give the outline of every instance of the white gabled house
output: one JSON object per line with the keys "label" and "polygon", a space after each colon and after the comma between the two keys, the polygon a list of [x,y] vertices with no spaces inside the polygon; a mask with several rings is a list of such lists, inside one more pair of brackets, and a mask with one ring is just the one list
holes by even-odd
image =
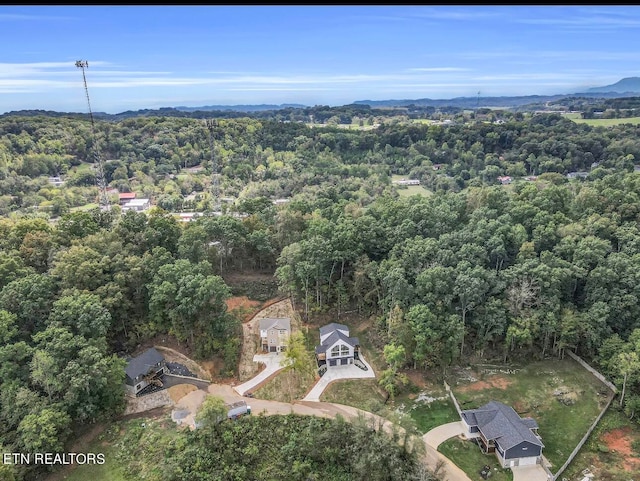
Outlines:
{"label": "white gabled house", "polygon": [[359,358],[359,341],[357,337],[350,337],[348,327],[342,324],[332,323],[320,328],[320,345],[316,346],[315,350],[317,362],[321,368],[324,364],[328,367],[343,365],[353,364],[354,360]]}

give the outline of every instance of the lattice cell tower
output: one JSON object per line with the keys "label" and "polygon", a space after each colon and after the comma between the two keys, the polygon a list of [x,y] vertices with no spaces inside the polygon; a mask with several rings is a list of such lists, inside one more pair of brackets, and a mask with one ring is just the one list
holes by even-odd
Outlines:
{"label": "lattice cell tower", "polygon": [[212,192],[212,209],[213,213],[218,213],[221,211],[220,190],[219,180],[218,165],[214,150],[214,131],[217,125],[214,119],[205,119],[205,124],[209,133],[209,140],[211,161],[212,179],[211,194]]}
{"label": "lattice cell tower", "polygon": [[91,108],[85,72],[85,68],[88,68],[88,61],[79,60],[75,62],[75,66],[82,69],[83,80],[89,112],[93,142],[92,153],[94,159],[94,163],[96,167],[96,181],[99,191],[99,200],[100,210],[109,211],[111,207],[106,187],[106,181],[104,172],[104,168],[99,149],[95,128],[95,123]]}

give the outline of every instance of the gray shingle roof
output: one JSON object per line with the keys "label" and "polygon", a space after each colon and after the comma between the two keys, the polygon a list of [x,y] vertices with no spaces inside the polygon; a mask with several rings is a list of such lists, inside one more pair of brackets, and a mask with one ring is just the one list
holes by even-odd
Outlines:
{"label": "gray shingle roof", "polygon": [[[321,336],[331,333],[324,341],[321,345],[317,346],[315,350],[317,354],[326,352],[329,347],[339,340],[353,347],[359,344],[359,339],[356,337],[349,337],[341,332],[343,330],[349,331],[347,327],[341,324],[334,323],[321,327],[320,330]],[[331,326],[339,326],[332,330],[324,329]]]}
{"label": "gray shingle roof", "polygon": [[289,331],[291,330],[290,318],[264,318],[259,320],[259,330],[267,330],[272,328],[279,329],[285,329]]}
{"label": "gray shingle roof", "polygon": [[164,357],[154,348],[150,348],[138,356],[129,360],[128,364],[125,369],[126,375],[134,381],[139,375],[146,375],[151,368],[164,361]]}
{"label": "gray shingle roof", "polygon": [[347,332],[347,334],[349,333],[349,329],[346,325],[337,323],[330,323],[330,324],[320,327],[320,335],[321,337],[334,331],[339,330],[343,330]]}
{"label": "gray shingle roof", "polygon": [[531,429],[538,427],[537,423],[531,418],[522,419],[513,408],[497,401],[492,401],[477,409],[467,410],[461,412],[463,418],[468,425],[473,426],[477,426],[484,436],[489,440],[495,440],[505,451],[519,444],[524,441],[526,441],[538,446],[544,447],[540,439],[533,434]]}

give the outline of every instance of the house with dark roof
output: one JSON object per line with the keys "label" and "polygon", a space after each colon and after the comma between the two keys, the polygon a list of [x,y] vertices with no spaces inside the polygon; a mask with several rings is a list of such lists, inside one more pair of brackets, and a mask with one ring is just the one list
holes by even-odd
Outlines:
{"label": "house with dark roof", "polygon": [[259,326],[262,350],[266,352],[276,352],[278,353],[286,350],[291,332],[291,325],[290,318],[264,318],[259,320]]}
{"label": "house with dark roof", "polygon": [[316,357],[319,367],[325,365],[329,367],[343,365],[353,364],[354,359],[358,359],[359,347],[359,341],[357,337],[349,337],[349,328],[345,325],[337,323],[331,323],[320,328],[320,344],[315,349]]}
{"label": "house with dark roof", "polygon": [[150,348],[138,356],[130,359],[125,369],[125,386],[127,393],[134,396],[151,384],[158,384],[160,377],[167,371],[165,358],[154,348]]}
{"label": "house with dark roof", "polygon": [[538,425],[533,418],[521,418],[512,407],[496,401],[492,401],[479,408],[461,411],[462,420],[468,430],[467,436],[475,439],[485,454],[494,452],[503,468],[538,464],[542,462],[542,450],[544,446],[537,432]]}

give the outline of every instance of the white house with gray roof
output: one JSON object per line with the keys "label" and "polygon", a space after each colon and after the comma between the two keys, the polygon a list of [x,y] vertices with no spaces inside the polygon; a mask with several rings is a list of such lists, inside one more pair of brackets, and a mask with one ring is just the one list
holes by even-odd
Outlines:
{"label": "white house with gray roof", "polygon": [[268,352],[281,352],[285,350],[287,346],[291,332],[291,322],[290,318],[264,318],[259,320],[259,326],[262,350]]}
{"label": "white house with gray roof", "polygon": [[345,325],[336,323],[331,323],[320,328],[320,345],[316,346],[315,352],[317,361],[319,366],[325,365],[328,367],[352,364],[358,356],[359,348],[359,341],[357,337],[349,337],[349,328]]}
{"label": "white house with gray roof", "polygon": [[492,401],[477,409],[461,411],[462,420],[468,430],[467,436],[476,439],[484,453],[494,452],[504,468],[537,464],[542,462],[542,449],[544,445],[537,433],[538,425],[533,418],[521,418],[513,408],[497,401]]}

